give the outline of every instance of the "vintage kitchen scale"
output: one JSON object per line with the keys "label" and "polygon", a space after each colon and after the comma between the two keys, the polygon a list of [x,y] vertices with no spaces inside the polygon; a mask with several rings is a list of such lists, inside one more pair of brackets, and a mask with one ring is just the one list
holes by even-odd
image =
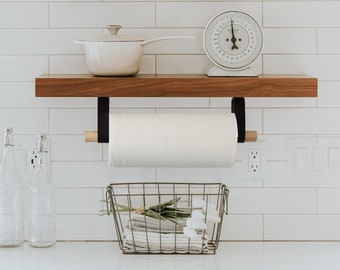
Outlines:
{"label": "vintage kitchen scale", "polygon": [[239,11],[224,11],[211,19],[207,25],[204,32],[203,39],[205,52],[213,64],[209,65],[206,71],[207,76],[244,76],[257,77],[258,73],[251,65],[261,54],[263,46],[263,32],[261,27],[255,19],[246,13]]}

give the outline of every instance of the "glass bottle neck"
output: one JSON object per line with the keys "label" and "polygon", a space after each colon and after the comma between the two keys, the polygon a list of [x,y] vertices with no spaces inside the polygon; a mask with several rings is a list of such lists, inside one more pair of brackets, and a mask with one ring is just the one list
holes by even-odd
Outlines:
{"label": "glass bottle neck", "polygon": [[37,138],[37,142],[36,147],[37,145],[37,153],[36,168],[47,168],[49,165],[48,145],[48,141],[46,135],[47,134],[39,134]]}
{"label": "glass bottle neck", "polygon": [[4,141],[4,145],[5,147],[7,146],[11,146],[15,145],[13,143],[13,129],[11,128],[5,128],[3,137]]}

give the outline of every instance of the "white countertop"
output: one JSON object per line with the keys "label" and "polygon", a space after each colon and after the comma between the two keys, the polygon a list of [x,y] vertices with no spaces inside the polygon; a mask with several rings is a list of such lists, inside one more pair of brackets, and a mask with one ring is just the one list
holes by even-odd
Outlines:
{"label": "white countertop", "polygon": [[225,269],[236,270],[240,269],[249,270],[278,270],[282,269],[317,270],[340,269],[340,242],[235,242],[221,243],[215,255],[122,255],[117,243],[107,242],[58,242],[55,247],[42,249],[30,248],[26,242],[23,247],[15,248],[0,248],[0,270],[7,270],[69,270],[86,269],[97,270],[111,269],[128,270],[200,270],[214,270]]}

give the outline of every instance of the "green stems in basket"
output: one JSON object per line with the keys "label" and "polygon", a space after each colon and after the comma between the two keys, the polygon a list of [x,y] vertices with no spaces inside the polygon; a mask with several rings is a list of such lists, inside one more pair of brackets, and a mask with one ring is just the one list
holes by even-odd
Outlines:
{"label": "green stems in basket", "polygon": [[[170,221],[176,223],[178,221],[176,220],[185,219],[191,216],[191,210],[193,209],[188,208],[184,208],[170,207],[177,203],[181,198],[179,197],[168,201],[161,204],[155,205],[148,208],[135,208],[123,205],[117,204],[113,204],[113,206],[117,212],[133,212],[142,215],[157,219]],[[110,215],[114,211],[111,209],[112,205],[109,201],[106,201],[109,206],[107,210],[102,210],[101,213]]]}
{"label": "green stems in basket", "polygon": [[143,210],[145,215],[151,217],[160,219],[164,220],[168,220],[174,222],[178,219],[182,219],[190,217],[191,213],[190,209],[186,209],[174,207],[169,207],[177,203],[181,198],[179,197],[180,198],[170,200],[164,203],[158,205],[152,206],[145,210]]}

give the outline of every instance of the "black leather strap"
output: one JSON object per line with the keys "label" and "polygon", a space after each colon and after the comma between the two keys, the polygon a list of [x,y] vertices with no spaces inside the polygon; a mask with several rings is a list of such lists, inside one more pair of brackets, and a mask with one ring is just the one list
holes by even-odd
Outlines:
{"label": "black leather strap", "polygon": [[98,143],[108,143],[109,141],[109,117],[110,105],[110,101],[109,97],[98,97],[98,105],[97,103],[98,116],[97,114],[98,120],[97,122],[98,126]]}
{"label": "black leather strap", "polygon": [[245,131],[246,127],[245,118],[245,99],[242,97],[233,97],[231,103],[231,109],[232,113],[235,113],[237,121],[238,131],[238,142],[240,143],[244,143],[245,141]]}

